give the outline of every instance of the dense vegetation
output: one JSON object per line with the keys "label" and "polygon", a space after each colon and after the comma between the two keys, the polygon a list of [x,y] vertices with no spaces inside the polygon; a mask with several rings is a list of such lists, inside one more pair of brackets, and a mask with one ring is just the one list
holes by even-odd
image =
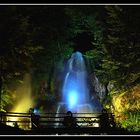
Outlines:
{"label": "dense vegetation", "polygon": [[[62,85],[63,76],[65,63],[71,55],[73,51],[79,50],[83,53],[88,63],[88,73],[90,74],[95,73],[101,82],[107,89],[107,94],[102,103],[108,110],[115,114],[115,120],[118,126],[126,128],[131,131],[136,131],[140,130],[140,66],[140,39],[140,13],[139,6],[123,6],[119,5],[97,6],[94,5],[90,6],[24,6],[4,6],[0,5],[0,20],[1,18],[0,27],[0,100],[1,110],[7,111],[13,105],[17,95],[16,93],[17,87],[23,85],[23,80],[26,73],[30,74],[32,78],[32,89],[33,99],[39,104],[47,103],[47,106],[54,105],[61,97],[60,89]],[[51,108],[49,106],[47,110]]]}

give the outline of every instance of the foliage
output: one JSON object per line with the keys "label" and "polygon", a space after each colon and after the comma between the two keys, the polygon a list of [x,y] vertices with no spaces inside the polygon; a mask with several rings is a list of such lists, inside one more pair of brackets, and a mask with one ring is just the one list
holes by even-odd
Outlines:
{"label": "foliage", "polygon": [[[24,73],[29,72],[32,74],[32,83],[33,93],[35,97],[41,96],[39,92],[42,81],[47,82],[47,90],[45,94],[42,98],[49,104],[49,101],[52,101],[52,97],[58,96],[60,91],[61,85],[63,80],[64,68],[65,64],[77,46],[85,47],[82,52],[87,64],[87,69],[89,74],[95,73],[99,80],[108,90],[107,96],[104,105],[114,113],[117,121],[122,127],[126,127],[130,130],[138,131],[139,127],[139,114],[137,113],[140,109],[140,99],[139,94],[140,84],[139,86],[140,78],[140,58],[139,60],[140,52],[140,46],[139,48],[140,40],[140,26],[139,28],[140,21],[139,6],[104,5],[106,6],[27,6],[29,7],[21,6],[1,6],[0,13],[0,43],[0,79],[2,79],[0,85],[2,103],[3,109],[9,104],[11,104],[11,98],[14,94],[10,90],[12,86],[18,82],[17,81],[22,79]],[[119,115],[121,119],[117,119],[117,115]]]}
{"label": "foliage", "polygon": [[[104,37],[104,41],[107,54],[107,61],[105,61],[104,65],[106,66],[110,60],[112,67],[113,68],[111,68],[107,66],[111,71],[109,72],[111,76],[111,79],[117,80],[118,86],[122,87],[126,87],[131,85],[134,83],[136,84],[135,80],[136,81],[138,82],[139,76],[139,68],[137,67],[139,64],[139,57],[138,59],[139,51],[138,52],[139,48],[138,49],[139,43],[139,39],[137,38],[140,30],[138,26],[136,25],[140,22],[138,19],[139,16],[138,11],[138,7],[134,8],[135,7],[119,6],[106,6],[107,15],[106,20],[106,25]],[[136,13],[135,14],[135,15],[132,14]]]}
{"label": "foliage", "polygon": [[126,119],[121,120],[120,122],[122,127],[125,128],[130,131],[140,131],[140,112],[139,114],[140,111],[138,110],[134,112],[133,110],[133,112],[129,111],[128,111],[123,114],[126,116]]}
{"label": "foliage", "polygon": [[138,84],[132,88],[125,90],[117,91],[115,90],[110,92],[110,96],[112,97],[112,104],[111,104],[113,108],[112,112],[115,114],[116,121],[121,127],[128,128],[128,130],[135,131],[136,131],[140,130],[139,123],[139,118],[140,102],[140,85]]}
{"label": "foliage", "polygon": [[31,33],[29,30],[30,25],[28,16],[23,16],[23,12],[19,11],[19,7],[13,6],[1,6],[0,13],[0,17],[1,21],[0,26],[0,43],[1,41],[0,50],[0,77],[1,81],[0,86],[0,96],[4,101],[2,105],[2,107],[6,105],[7,104],[9,100],[7,100],[8,96],[2,96],[4,91],[4,94],[8,95],[9,92],[6,91],[10,90],[8,88],[4,89],[4,86],[9,84],[8,82],[19,78],[20,79],[24,74],[25,73],[30,71],[32,57],[34,53],[35,53],[41,48],[37,46],[32,47],[34,46],[33,45],[31,37]]}
{"label": "foliage", "polygon": [[12,92],[9,90],[8,90],[6,86],[4,86],[1,92],[1,102],[0,100],[1,104],[1,110],[7,111],[5,110],[7,110],[7,106],[12,105],[13,104],[12,100],[11,96],[12,98]]}

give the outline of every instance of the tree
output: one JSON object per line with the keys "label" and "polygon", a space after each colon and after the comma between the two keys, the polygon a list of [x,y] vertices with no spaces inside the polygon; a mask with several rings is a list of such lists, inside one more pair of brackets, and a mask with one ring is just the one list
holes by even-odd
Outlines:
{"label": "tree", "polygon": [[108,87],[110,88],[109,93],[109,98],[111,98],[112,99],[108,101],[112,104],[115,115],[120,117],[120,120],[116,118],[121,125],[121,126],[126,128],[132,131],[134,131],[138,130],[138,126],[135,124],[139,121],[138,120],[139,115],[136,115],[136,112],[139,112],[139,107],[138,103],[139,99],[137,96],[138,92],[140,72],[139,73],[140,69],[138,66],[140,65],[139,56],[139,35],[140,29],[138,25],[140,24],[139,15],[139,6],[106,6],[106,20],[104,38],[104,42],[106,50],[106,58],[102,66],[105,71],[106,75],[108,75],[109,86]]}
{"label": "tree", "polygon": [[27,16],[23,16],[22,12],[18,12],[18,8],[20,7],[12,6],[1,6],[0,13],[0,17],[1,21],[0,26],[0,43],[1,41],[0,48],[0,97],[2,97],[2,90],[5,84],[7,85],[12,79],[13,78],[18,77],[16,78],[21,78],[24,73],[28,71],[30,71],[30,63],[32,58],[32,54],[36,52],[39,49],[37,48],[32,46],[31,34],[30,33],[28,30],[29,28],[29,21]]}
{"label": "tree", "polygon": [[139,69],[137,66],[139,63],[138,54],[139,56],[139,32],[140,30],[138,25],[140,21],[139,20],[138,7],[122,6],[106,6],[107,13],[106,28],[105,32],[107,33],[105,36],[105,43],[109,58],[108,60],[112,62],[112,69],[115,68],[113,72],[112,73],[113,75],[112,80],[113,78],[120,84],[118,84],[126,87],[134,83],[139,80]]}

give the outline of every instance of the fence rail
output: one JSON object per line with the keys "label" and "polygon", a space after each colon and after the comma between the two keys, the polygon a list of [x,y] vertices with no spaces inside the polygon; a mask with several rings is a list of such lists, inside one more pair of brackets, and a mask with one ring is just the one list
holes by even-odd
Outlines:
{"label": "fence rail", "polygon": [[[18,127],[25,130],[31,130],[33,125],[36,127],[38,127],[36,123],[37,122],[32,122],[32,114],[30,113],[26,113],[8,112],[0,112],[0,122],[13,127]],[[66,115],[66,113],[40,113],[39,116],[38,123],[40,128],[44,128],[44,127],[48,128],[49,127],[54,128],[52,127],[62,128],[64,127],[63,122],[64,118]],[[99,127],[99,116],[102,114],[98,113],[73,113],[73,117],[76,119],[76,123],[82,128],[93,127]],[[38,115],[39,114],[35,115],[38,116]]]}

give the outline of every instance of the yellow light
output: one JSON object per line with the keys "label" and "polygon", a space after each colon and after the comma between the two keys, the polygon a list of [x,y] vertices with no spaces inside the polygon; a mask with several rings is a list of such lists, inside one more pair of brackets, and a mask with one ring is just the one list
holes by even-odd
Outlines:
{"label": "yellow light", "polygon": [[[28,113],[30,108],[31,108],[35,105],[34,104],[33,98],[31,92],[32,94],[31,85],[31,78],[29,74],[26,74],[23,80],[23,84],[19,87],[16,90],[16,96],[18,101],[11,110],[10,112],[23,113]],[[16,121],[15,122],[26,118],[20,117],[8,117],[8,120],[12,121]],[[14,126],[13,122],[9,122],[8,125]],[[20,122],[19,126],[21,124]]]}

